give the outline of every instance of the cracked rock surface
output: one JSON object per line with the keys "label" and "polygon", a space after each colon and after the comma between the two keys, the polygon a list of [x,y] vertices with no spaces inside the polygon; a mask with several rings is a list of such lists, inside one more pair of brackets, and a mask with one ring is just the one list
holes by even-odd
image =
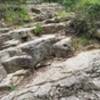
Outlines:
{"label": "cracked rock surface", "polygon": [[[0,26],[0,100],[100,100],[100,48],[95,48],[90,50],[86,50],[79,52],[78,53],[74,52],[74,48],[72,39],[75,38],[71,35],[66,35],[66,32],[72,31],[69,27],[72,19],[75,17],[75,14],[70,15],[72,16],[67,16],[66,15],[64,19],[55,18],[57,17],[56,15],[57,11],[62,11],[64,7],[62,7],[57,4],[43,4],[39,5],[32,5],[28,7],[29,11],[30,14],[35,21],[34,23],[30,23],[19,28],[1,28]],[[37,28],[37,24],[40,24],[40,27],[44,30],[39,33],[35,33],[35,32]]]}
{"label": "cracked rock surface", "polygon": [[[30,100],[72,100],[70,99],[75,100],[73,99],[80,100],[99,100],[100,98],[100,77],[99,79],[100,71],[99,73],[100,67],[100,50],[94,50],[92,51],[84,52],[79,54],[76,56],[62,62],[63,63],[57,62],[52,62],[52,64],[48,66],[47,65],[47,70],[43,72],[38,72],[38,75],[29,82],[25,87],[14,91],[9,94],[1,99],[2,100],[25,100],[23,99]],[[71,63],[72,61],[73,63],[73,64]],[[85,57],[85,61],[84,59]]]}

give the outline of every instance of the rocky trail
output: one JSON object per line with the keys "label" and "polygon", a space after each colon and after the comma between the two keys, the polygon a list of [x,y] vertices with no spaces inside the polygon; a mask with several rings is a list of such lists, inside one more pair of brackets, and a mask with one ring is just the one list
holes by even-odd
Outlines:
{"label": "rocky trail", "polygon": [[75,16],[74,12],[70,17],[69,15],[63,18],[64,19],[58,18],[56,16],[56,12],[64,10],[62,9],[64,8],[57,4],[44,4],[40,5],[32,5],[28,7],[28,8],[30,15],[34,21],[20,27],[2,27],[0,30],[0,100],[100,100],[100,48],[99,44],[100,42],[95,46],[86,46],[87,49],[80,52],[75,52],[73,44],[73,40],[74,36],[72,35],[73,31],[70,27],[71,20],[75,17]]}

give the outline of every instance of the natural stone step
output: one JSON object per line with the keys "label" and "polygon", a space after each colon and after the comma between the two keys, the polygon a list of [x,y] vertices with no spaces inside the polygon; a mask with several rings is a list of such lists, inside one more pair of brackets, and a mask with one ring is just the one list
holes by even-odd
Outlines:
{"label": "natural stone step", "polygon": [[3,43],[2,49],[6,49],[7,48],[16,46],[20,44],[21,42],[18,40],[13,39],[8,41],[7,41]]}
{"label": "natural stone step", "polygon": [[10,58],[11,57],[16,56],[25,55],[25,53],[21,51],[22,50],[15,48],[17,47],[11,47],[0,51],[0,62],[5,61],[5,60]]}
{"label": "natural stone step", "polygon": [[0,35],[0,50],[2,50],[4,45],[3,43],[7,41],[12,39],[12,37],[8,34],[4,34]]}
{"label": "natural stone step", "polygon": [[12,39],[10,35],[8,34],[4,34],[0,35],[0,43],[2,43],[11,39]]}
{"label": "natural stone step", "polygon": [[[36,30],[38,28],[38,25],[36,25],[34,27],[30,27],[30,28],[21,28],[21,29],[16,29],[16,30],[11,31],[8,34],[13,37],[12,38],[14,38],[14,39],[19,39],[23,37],[30,37],[31,38],[30,34],[33,34],[33,37],[35,33],[34,33],[34,30]],[[64,30],[66,26],[66,23],[51,23],[51,24],[44,24],[42,25],[40,24],[40,26],[43,29],[42,32],[40,32],[41,35],[43,33],[43,34],[46,34],[49,33],[49,34],[52,33],[52,34],[56,32],[57,33],[58,31],[60,31],[60,30]],[[31,33],[29,34],[29,33]]]}
{"label": "natural stone step", "polygon": [[21,56],[17,56],[11,57],[3,61],[2,64],[6,70],[8,72],[6,73],[11,73],[21,69],[30,68],[34,67],[33,66],[32,62],[33,64],[32,57],[27,55],[23,55]]}
{"label": "natural stone step", "polygon": [[12,29],[8,28],[0,28],[0,34],[3,34],[8,32]]}

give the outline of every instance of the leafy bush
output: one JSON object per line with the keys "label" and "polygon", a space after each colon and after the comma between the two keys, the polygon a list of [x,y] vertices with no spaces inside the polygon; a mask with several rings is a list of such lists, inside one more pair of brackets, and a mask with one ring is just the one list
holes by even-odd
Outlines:
{"label": "leafy bush", "polygon": [[75,31],[78,35],[81,34],[85,34],[89,36],[93,35],[95,33],[96,27],[95,22],[98,20],[100,20],[100,4],[99,0],[65,0],[65,3],[64,4],[68,12],[69,11],[74,11],[76,14],[77,15],[75,19],[73,19],[73,23],[72,27],[73,26]]}
{"label": "leafy bush", "polygon": [[12,3],[16,4],[14,3],[21,4],[26,2],[26,0],[0,0],[0,3],[8,3],[6,4],[11,3],[12,5]]}
{"label": "leafy bush", "polygon": [[93,34],[96,30],[96,26],[95,26],[94,22],[91,21],[86,18],[88,17],[85,17],[80,14],[76,16],[77,17],[73,19],[70,25],[70,27],[74,30],[75,34],[75,35],[80,36],[84,34],[85,35],[89,37],[93,36]]}
{"label": "leafy bush", "polygon": [[[64,2],[65,7],[70,8],[70,10],[74,11],[74,12],[83,14],[84,15],[89,17],[90,18],[94,19],[99,18],[100,14],[100,1],[98,0],[69,0],[65,0],[65,4]],[[70,5],[68,6],[66,5],[68,3],[68,4]],[[67,2],[70,1],[70,3],[69,3]]]}
{"label": "leafy bush", "polygon": [[68,11],[69,10],[75,9],[75,5],[80,1],[78,0],[63,0],[62,3]]}

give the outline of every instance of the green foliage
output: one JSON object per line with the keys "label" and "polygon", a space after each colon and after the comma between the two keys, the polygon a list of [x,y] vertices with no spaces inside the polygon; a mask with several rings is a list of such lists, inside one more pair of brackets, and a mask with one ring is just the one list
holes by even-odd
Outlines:
{"label": "green foliage", "polygon": [[6,4],[11,3],[12,5],[12,3],[16,4],[15,3],[19,4],[24,3],[27,1],[25,0],[0,0],[0,3],[8,3]]}
{"label": "green foliage", "polygon": [[87,16],[93,20],[94,19],[98,19],[96,18],[100,19],[100,0],[47,0],[45,1],[54,2],[58,2],[59,3],[60,1],[60,4],[64,5],[67,11],[73,11],[77,13],[80,13]]}
{"label": "green foliage", "polygon": [[80,0],[63,0],[62,3],[65,7],[67,10],[72,10],[79,1]]}
{"label": "green foliage", "polygon": [[[82,34],[80,35],[84,34],[89,36],[94,34],[96,29],[95,21],[96,22],[98,20],[100,20],[100,1],[98,0],[65,0],[65,3],[64,4],[67,10],[68,11],[72,11],[76,13],[76,15],[77,15],[75,19],[73,19],[73,26],[75,30],[75,32],[78,34]],[[68,5],[69,3],[69,7]]]}
{"label": "green foliage", "polygon": [[57,12],[55,17],[56,19],[57,20],[61,22],[64,22],[70,19],[73,19],[75,17],[75,13],[73,12],[67,12],[64,10],[59,11]]}
{"label": "green foliage", "polygon": [[34,28],[35,35],[39,35],[43,32],[43,28],[41,24],[37,24],[35,30]]}
{"label": "green foliage", "polygon": [[84,16],[81,14],[78,15],[72,20],[71,25],[70,25],[73,30],[74,30],[76,35],[79,36],[83,35],[83,34],[89,37],[91,37],[95,31],[96,29],[96,27],[93,21],[88,20],[86,16]]}
{"label": "green foliage", "polygon": [[84,46],[86,46],[90,44],[91,44],[92,40],[91,38],[84,35],[83,35],[79,37],[75,37],[73,40],[73,48],[74,46],[75,50],[78,50],[84,48]]}
{"label": "green foliage", "polygon": [[55,2],[59,2],[59,3],[63,1],[60,0],[42,0],[42,2],[50,2],[48,3]]}
{"label": "green foliage", "polygon": [[89,37],[83,36],[79,37],[78,40],[80,42],[77,42],[81,45],[85,46],[89,44],[90,43],[89,39],[90,41]]}
{"label": "green foliage", "polygon": [[9,24],[21,24],[29,20],[30,18],[26,9],[25,6],[21,5],[22,4],[26,2],[26,0],[0,0],[0,20],[3,19],[4,19],[5,22]]}
{"label": "green foliage", "polygon": [[70,13],[68,13],[65,11],[60,11],[56,13],[56,17],[60,19],[65,17]]}
{"label": "green foliage", "polygon": [[9,88],[9,91],[15,91],[16,90],[16,86],[12,84]]}
{"label": "green foliage", "polygon": [[93,19],[94,17],[94,19],[99,18],[100,14],[100,0],[47,0],[45,1],[54,2],[58,2],[59,3],[60,1],[60,4],[64,5],[67,11],[73,11],[79,13],[79,12],[89,16],[89,17]]}
{"label": "green foliage", "polygon": [[25,21],[26,21],[30,19],[28,13],[27,15],[27,11],[23,8],[22,8],[15,10],[11,8],[7,9],[6,9],[4,13],[5,13],[4,16],[5,21],[9,23],[19,23],[20,24],[24,22]]}

